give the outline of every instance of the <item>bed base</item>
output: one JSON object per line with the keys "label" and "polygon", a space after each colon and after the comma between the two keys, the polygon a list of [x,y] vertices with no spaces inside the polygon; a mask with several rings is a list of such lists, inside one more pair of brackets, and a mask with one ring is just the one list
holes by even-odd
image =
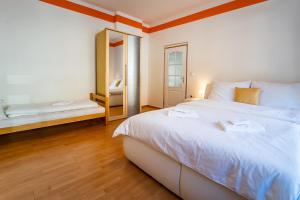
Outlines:
{"label": "bed base", "polygon": [[[18,126],[14,126],[5,128],[0,128],[0,135],[12,133],[29,130],[47,127],[58,125],[88,120],[93,119],[106,117],[106,110],[108,109],[105,109],[105,113],[101,113],[86,115],[74,117],[60,119],[47,121],[40,122],[22,125]],[[107,98],[101,95],[98,95],[91,93],[89,98],[93,101],[96,101],[99,105],[103,106],[107,106],[105,104]]]}
{"label": "bed base", "polygon": [[123,104],[123,94],[111,94],[110,96],[110,100],[109,102],[110,106],[122,106]]}
{"label": "bed base", "polygon": [[202,175],[187,167],[181,164],[167,156],[157,151],[145,144],[129,137],[125,135],[124,142],[124,150],[126,157],[140,168],[159,182],[178,196],[184,199],[189,200],[235,200],[246,200],[245,198],[228,189],[223,186],[212,181]]}

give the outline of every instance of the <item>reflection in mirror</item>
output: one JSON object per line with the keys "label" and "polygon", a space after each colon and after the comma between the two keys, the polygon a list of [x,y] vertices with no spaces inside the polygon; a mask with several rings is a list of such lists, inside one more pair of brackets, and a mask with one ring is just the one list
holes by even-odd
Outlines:
{"label": "reflection in mirror", "polygon": [[124,68],[125,70],[124,63],[124,55],[123,34],[117,32],[109,31],[109,103],[110,107],[109,112],[110,118],[112,119],[115,117],[121,116],[125,114],[124,97],[125,93],[124,92]]}

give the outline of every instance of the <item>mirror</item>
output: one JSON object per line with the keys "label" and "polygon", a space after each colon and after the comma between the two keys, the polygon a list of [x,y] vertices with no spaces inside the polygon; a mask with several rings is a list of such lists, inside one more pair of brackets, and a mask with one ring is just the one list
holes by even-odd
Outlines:
{"label": "mirror", "polygon": [[126,116],[126,108],[125,103],[126,105],[125,82],[124,84],[125,78],[125,53],[126,48],[124,47],[125,35],[119,32],[109,31],[109,88],[108,86],[109,92],[109,120],[113,120],[123,118]]}
{"label": "mirror", "polygon": [[137,114],[140,113],[140,60],[140,38],[136,36],[130,35],[128,35],[127,43],[128,49],[127,53],[128,59],[127,75],[129,76],[127,83],[127,112],[128,116],[132,116]]}

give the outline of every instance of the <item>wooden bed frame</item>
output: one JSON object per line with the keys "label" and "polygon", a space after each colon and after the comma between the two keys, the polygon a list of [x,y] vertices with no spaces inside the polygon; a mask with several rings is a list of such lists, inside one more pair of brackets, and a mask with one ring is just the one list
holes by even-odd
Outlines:
{"label": "wooden bed frame", "polygon": [[101,106],[105,107],[105,112],[103,113],[92,114],[80,116],[53,120],[28,124],[18,126],[14,126],[5,128],[0,128],[0,135],[12,133],[29,130],[46,127],[65,124],[69,123],[76,122],[93,119],[105,117],[106,123],[107,121],[107,108],[106,110],[107,104],[107,97],[105,97],[101,95],[90,93],[90,98],[92,101],[96,101]]}

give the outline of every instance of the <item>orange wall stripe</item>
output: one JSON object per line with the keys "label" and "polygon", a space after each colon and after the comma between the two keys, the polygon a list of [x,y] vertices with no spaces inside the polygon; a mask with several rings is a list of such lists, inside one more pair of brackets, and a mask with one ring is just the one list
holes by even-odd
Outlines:
{"label": "orange wall stripe", "polygon": [[90,16],[95,17],[99,19],[105,20],[111,22],[115,22],[114,16],[99,11],[85,6],[81,5],[65,0],[40,0],[43,2],[57,6],[70,10],[80,13]]}
{"label": "orange wall stripe", "polygon": [[115,17],[115,21],[118,22],[131,26],[137,28],[142,29],[143,25],[142,27],[142,23],[138,22],[135,21],[119,15],[116,15]]}
{"label": "orange wall stripe", "polygon": [[137,28],[141,29],[143,28],[142,23],[138,22],[135,21],[125,17],[118,15],[114,16],[85,6],[78,4],[65,0],[40,0],[43,2],[57,6],[70,10],[83,14],[94,17],[111,22],[118,22]]}
{"label": "orange wall stripe", "polygon": [[220,14],[234,10],[252,5],[263,2],[268,0],[237,0],[227,3],[196,13],[175,20],[159,25],[149,28],[149,33],[151,33],[166,29],[173,27],[191,22],[205,18],[206,18]]}
{"label": "orange wall stripe", "polygon": [[123,40],[113,43],[108,44],[111,46],[109,47],[116,47],[122,45],[123,45]]}
{"label": "orange wall stripe", "polygon": [[231,2],[227,3],[205,10],[180,18],[171,21],[163,24],[148,28],[143,26],[142,23],[135,21],[119,15],[114,16],[82,5],[78,4],[65,0],[40,0],[40,1],[57,6],[70,10],[100,19],[108,21],[113,23],[118,22],[137,28],[142,29],[143,32],[147,33],[151,33],[166,29],[195,21],[213,16],[234,10],[252,5],[263,2],[268,0],[235,0]]}
{"label": "orange wall stripe", "polygon": [[143,26],[142,27],[142,31],[146,33],[150,33],[150,28]]}

